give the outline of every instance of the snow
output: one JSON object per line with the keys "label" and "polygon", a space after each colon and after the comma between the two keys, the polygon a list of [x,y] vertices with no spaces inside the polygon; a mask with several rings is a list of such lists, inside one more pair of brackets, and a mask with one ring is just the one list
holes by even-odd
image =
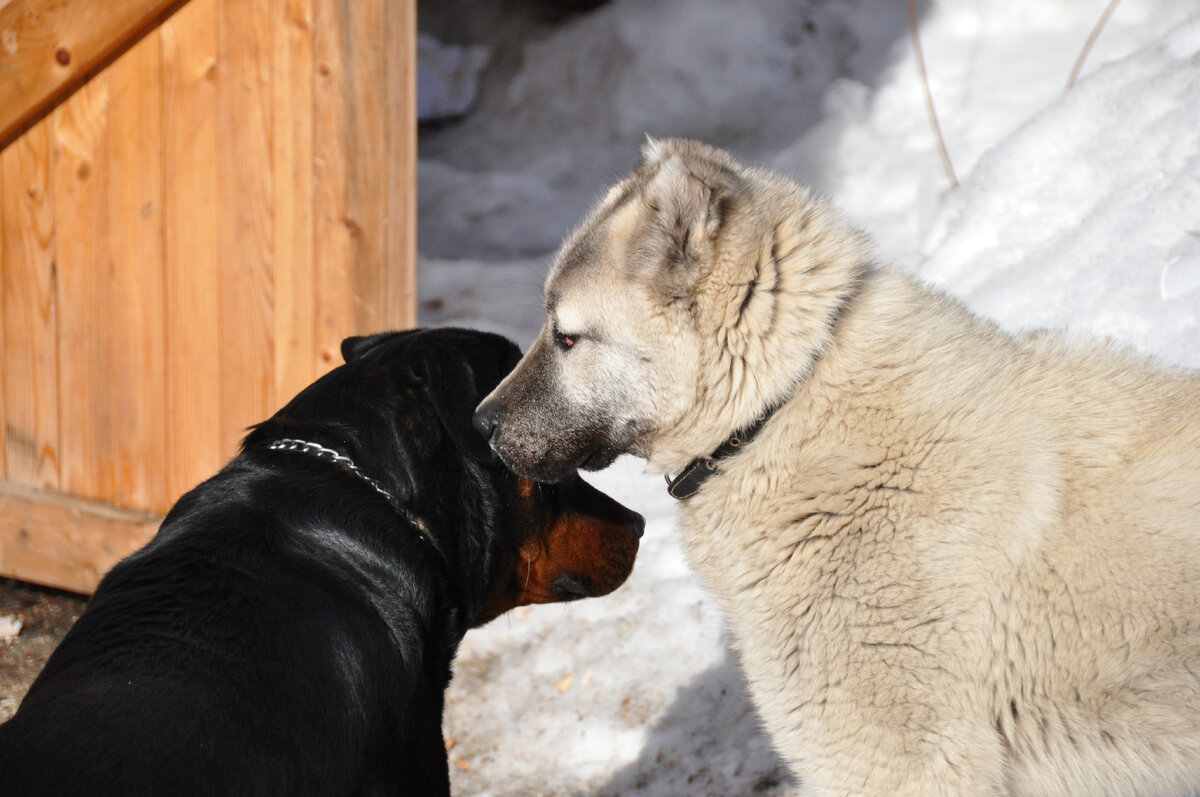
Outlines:
{"label": "snow", "polygon": [[[1080,0],[934,0],[922,4],[921,39],[937,112],[960,185],[951,189],[930,128],[904,4],[851,0],[617,0],[536,32],[514,57],[494,57],[472,112],[457,123],[421,132],[419,173],[420,321],[427,325],[466,325],[499,331],[528,346],[542,323],[540,286],[556,245],[610,183],[634,165],[645,134],[696,136],[809,182],[875,239],[878,257],[903,266],[1012,330],[1054,326],[1112,338],[1168,362],[1200,368],[1200,17],[1192,0],[1127,0],[1117,6],[1072,89],[1064,90],[1071,68],[1106,3]],[[672,500],[636,459],[624,458],[589,480],[648,517],[646,534],[632,579],[612,596],[573,604],[521,609],[469,634],[460,650],[446,717],[454,791],[464,795],[797,796],[805,793],[771,750],[746,695],[720,612],[689,571],[680,550]]]}
{"label": "snow", "polygon": [[6,643],[16,638],[20,633],[24,624],[20,617],[8,615],[0,615],[0,642]]}

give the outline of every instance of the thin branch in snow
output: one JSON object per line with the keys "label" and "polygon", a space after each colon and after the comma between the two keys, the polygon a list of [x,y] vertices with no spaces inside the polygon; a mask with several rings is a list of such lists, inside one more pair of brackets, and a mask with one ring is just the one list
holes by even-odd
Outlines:
{"label": "thin branch in snow", "polygon": [[913,39],[917,61],[924,88],[926,103],[930,118],[937,140],[940,152],[953,189],[958,187],[958,182],[945,143],[934,106],[920,42],[918,17],[916,4],[916,0],[908,0],[908,7]]}
{"label": "thin branch in snow", "polygon": [[1069,90],[1074,84],[1091,49],[1105,24],[1111,16],[1120,0],[1111,0],[1089,36],[1076,62],[1068,80],[1066,88]]}

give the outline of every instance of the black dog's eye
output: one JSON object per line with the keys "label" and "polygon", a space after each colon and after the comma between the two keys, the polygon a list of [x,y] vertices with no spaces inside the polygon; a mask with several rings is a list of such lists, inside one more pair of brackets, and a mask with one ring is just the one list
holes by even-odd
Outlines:
{"label": "black dog's eye", "polygon": [[566,334],[556,330],[554,333],[554,339],[557,346],[564,351],[572,348],[576,343],[578,339],[577,335]]}

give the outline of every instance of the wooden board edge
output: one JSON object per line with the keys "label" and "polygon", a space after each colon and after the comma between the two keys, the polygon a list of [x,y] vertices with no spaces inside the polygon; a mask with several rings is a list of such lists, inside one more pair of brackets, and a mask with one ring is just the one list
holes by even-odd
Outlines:
{"label": "wooden board edge", "polygon": [[[111,13],[111,31],[96,25],[90,13],[79,13],[79,3],[45,0],[14,0],[0,8],[0,76],[4,77],[5,88],[0,89],[0,150],[4,149],[69,97],[80,87],[108,66],[183,6],[189,0],[138,0]],[[63,47],[57,36],[29,47],[21,47],[21,31],[28,25],[69,31],[76,45]],[[32,85],[27,87],[12,71],[24,69],[33,72]]]}
{"label": "wooden board edge", "polygon": [[0,575],[83,594],[90,594],[107,571],[120,560],[142,547],[152,538],[162,520],[160,515],[89,500],[8,481],[0,481]]}

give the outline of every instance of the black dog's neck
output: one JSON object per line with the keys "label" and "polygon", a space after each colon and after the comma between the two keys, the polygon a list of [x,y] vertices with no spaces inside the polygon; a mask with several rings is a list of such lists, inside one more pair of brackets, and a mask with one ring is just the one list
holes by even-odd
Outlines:
{"label": "black dog's neck", "polygon": [[388,489],[380,479],[371,476],[359,465],[348,446],[335,443],[324,444],[310,438],[326,439],[323,435],[312,434],[301,437],[279,436],[272,439],[258,439],[253,447],[265,450],[291,452],[325,462],[355,477],[387,501],[393,511],[397,513],[429,552],[448,600],[452,606],[451,636],[450,645],[458,644],[474,616],[472,596],[464,594],[462,568],[456,566],[463,552],[446,550],[453,540],[440,539],[433,529],[446,525],[438,521],[439,514],[436,507],[427,507],[428,511],[413,506],[419,497],[400,490]]}
{"label": "black dog's neck", "polygon": [[360,478],[391,503],[396,504],[396,498],[377,481],[363,472],[348,455],[314,442],[295,438],[281,438],[265,447],[272,450],[298,451],[331,461],[342,466]]}
{"label": "black dog's neck", "polygon": [[297,438],[280,438],[265,446],[268,450],[279,450],[303,453],[332,463],[351,473],[373,489],[390,503],[396,511],[403,515],[412,527],[419,532],[419,537],[429,543],[442,556],[441,552],[426,522],[418,515],[400,503],[394,495],[377,480],[363,472],[349,455],[335,449],[310,441]]}

